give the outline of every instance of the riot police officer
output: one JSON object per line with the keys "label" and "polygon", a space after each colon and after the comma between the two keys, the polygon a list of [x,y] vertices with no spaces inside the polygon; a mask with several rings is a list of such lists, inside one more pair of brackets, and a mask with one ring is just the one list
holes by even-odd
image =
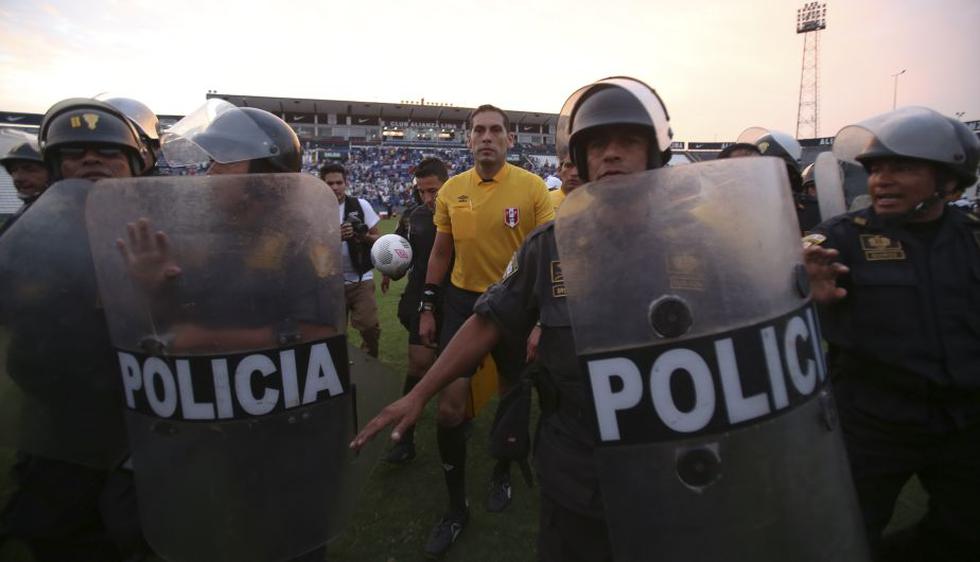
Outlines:
{"label": "riot police officer", "polygon": [[[343,298],[339,247],[331,242],[340,235],[335,202],[310,175],[300,174],[302,152],[295,132],[278,117],[260,109],[235,107],[222,100],[211,100],[170,129],[161,141],[164,156],[173,166],[208,164],[207,178],[148,178],[178,203],[201,198],[194,207],[210,209],[186,220],[190,227],[155,229],[146,217],[127,225],[127,237],[116,242],[128,272],[151,302],[152,332],[145,337],[166,361],[192,354],[216,358],[273,350],[270,361],[298,349],[327,347],[334,358],[343,346]],[[183,479],[149,470],[139,487],[146,532],[163,554],[186,560],[323,560],[326,540],[341,527],[344,488],[345,457],[335,454],[344,423],[350,420],[349,392],[334,402],[304,390],[301,405],[298,397],[281,408],[254,409],[199,423],[178,417],[168,422],[177,424],[188,448],[207,449],[212,460],[196,472],[197,479]],[[174,497],[192,501],[194,514],[177,525],[169,520]],[[130,425],[134,441],[143,443],[142,452],[172,445]],[[201,521],[216,521],[213,533],[197,533]],[[220,489],[199,493],[209,479],[222,481]],[[247,470],[222,471],[246,458]],[[238,433],[244,419],[256,424],[252,430]],[[315,356],[312,352],[298,351],[296,362]],[[279,532],[255,533],[256,528],[280,527]],[[292,392],[285,381],[275,395]],[[199,435],[198,427],[215,428]],[[196,236],[185,236],[193,227]],[[139,449],[134,460],[140,465]]]}
{"label": "riot police officer", "polygon": [[7,230],[30,206],[48,186],[48,173],[38,148],[36,140],[27,135],[21,135],[18,131],[17,135],[11,134],[13,145],[4,156],[0,159],[0,163],[11,177],[19,199],[23,202],[23,206],[10,218],[0,226],[0,234]]}
{"label": "riot police officer", "polygon": [[[825,303],[822,312],[833,380],[855,483],[868,535],[881,560],[976,560],[980,547],[980,382],[980,217],[945,205],[945,196],[976,181],[980,147],[975,134],[957,120],[923,107],[906,107],[842,128],[832,147],[836,158],[861,165],[867,170],[871,207],[824,221],[806,241],[816,245],[806,253],[815,299]],[[913,528],[882,542],[882,532],[890,519],[899,491],[916,474],[930,497],[928,514]]]}
{"label": "riot police officer", "polygon": [[150,108],[141,102],[132,98],[120,97],[105,93],[95,97],[96,100],[102,101],[115,108],[129,119],[139,134],[143,142],[149,149],[149,156],[146,161],[141,175],[153,175],[157,173],[156,166],[160,150],[160,127],[159,120]]}
{"label": "riot police officer", "polygon": [[741,133],[738,138],[737,143],[748,143],[754,145],[763,156],[774,156],[784,160],[794,198],[798,220],[802,234],[809,232],[820,220],[819,209],[816,197],[807,194],[804,188],[804,183],[800,168],[802,153],[802,148],[798,141],[787,133],[768,129],[761,127],[750,127]]}
{"label": "riot police officer", "polygon": [[[122,466],[127,448],[116,379],[105,376],[117,369],[103,311],[97,299],[95,277],[84,227],[84,196],[90,186],[87,182],[56,185],[36,205],[39,222],[8,230],[3,255],[31,262],[4,273],[4,282],[12,284],[10,295],[29,287],[34,297],[24,300],[9,298],[4,315],[11,334],[6,366],[9,375],[32,401],[31,422],[24,425],[26,439],[12,473],[18,488],[0,517],[0,533],[26,542],[37,560],[97,559],[101,560],[140,559],[149,553],[140,531],[131,471]],[[149,151],[130,121],[115,108],[97,100],[73,97],[51,106],[42,121],[38,135],[45,165],[53,179],[97,181],[139,175],[148,161]]]}
{"label": "riot police officer", "polygon": [[[418,418],[424,405],[440,389],[462,374],[492,348],[506,330],[527,330],[540,318],[542,330],[537,359],[547,373],[541,386],[544,405],[535,458],[541,489],[540,559],[550,561],[613,560],[592,458],[595,428],[582,412],[589,410],[584,374],[578,365],[562,283],[553,223],[547,223],[529,236],[512,260],[502,280],[478,300],[473,315],[459,331],[423,380],[404,398],[390,405],[357,436],[351,446],[358,448],[388,424],[396,425],[391,438],[399,440],[403,431]],[[569,151],[583,182],[662,167],[670,158],[670,128],[666,110],[653,88],[629,77],[601,80],[576,92],[566,104],[565,117]]]}
{"label": "riot police officer", "polygon": [[[297,135],[286,123],[274,115],[261,109],[236,107],[222,100],[210,100],[204,106],[173,126],[164,138],[162,151],[169,162],[179,165],[208,162],[207,176],[220,176],[236,174],[297,173],[301,170],[302,153]],[[175,261],[167,233],[154,231],[150,222],[144,218],[128,224],[127,240],[118,240],[117,245],[133,276],[150,292],[160,291],[184,273],[183,266]],[[175,338],[171,345],[184,351],[201,350],[203,345],[213,349],[233,349],[237,346],[276,346],[281,336],[273,325],[232,331],[206,329],[210,309],[218,302],[234,302],[235,298],[204,298],[198,297],[203,304],[191,324],[185,324],[173,334]],[[228,211],[227,220],[234,222],[241,228],[253,228],[257,236],[264,236],[275,195],[268,184],[252,182],[245,190],[220,190],[214,196],[221,200],[221,208]],[[295,301],[280,295],[261,301],[266,303],[265,314],[272,318],[290,308],[294,318],[300,321],[305,315]],[[247,265],[233,259],[233,263],[200,263],[192,265],[195,270],[223,270],[222,279],[255,274],[241,269]],[[286,259],[287,245],[271,237],[261,259],[277,264]],[[293,265],[296,271],[306,271],[309,267],[307,256],[302,254]],[[319,329],[306,324],[307,332]]]}

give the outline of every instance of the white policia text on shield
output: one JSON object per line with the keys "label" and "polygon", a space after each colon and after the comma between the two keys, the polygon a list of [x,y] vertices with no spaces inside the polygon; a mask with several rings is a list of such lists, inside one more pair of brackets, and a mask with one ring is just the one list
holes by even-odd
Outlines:
{"label": "white policia text on shield", "polygon": [[577,353],[589,377],[598,431],[595,459],[615,560],[625,562],[648,560],[652,551],[665,560],[866,561],[868,553],[832,398],[829,393],[816,316],[811,304],[793,204],[782,160],[764,157],[703,163],[608,178],[585,185],[568,196],[556,224],[557,238]]}

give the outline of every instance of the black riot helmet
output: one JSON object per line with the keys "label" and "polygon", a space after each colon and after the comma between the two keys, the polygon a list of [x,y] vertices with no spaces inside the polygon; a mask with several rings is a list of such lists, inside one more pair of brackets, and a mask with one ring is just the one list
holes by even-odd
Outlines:
{"label": "black riot helmet", "polygon": [[250,162],[249,173],[292,173],[301,171],[302,159],[301,147],[296,133],[282,120],[269,112],[256,108],[238,107],[219,99],[210,99],[206,104],[174,125],[162,138],[162,148],[165,159],[173,165],[203,164],[210,160],[225,164],[246,161]]}
{"label": "black riot helmet", "polygon": [[141,136],[144,143],[150,148],[152,159],[145,165],[144,174],[149,173],[155,166],[160,146],[160,125],[157,116],[148,106],[137,100],[130,98],[116,96],[106,93],[98,94],[94,99],[104,102],[114,107],[129,119]]}
{"label": "black riot helmet", "polygon": [[670,147],[672,135],[667,110],[656,91],[641,81],[627,77],[613,77],[601,80],[580,89],[570,96],[563,107],[558,122],[558,134],[556,140],[560,154],[566,146],[582,181],[589,181],[586,152],[589,137],[600,128],[616,125],[628,125],[641,127],[648,132],[650,150],[647,161],[647,169],[661,168],[670,160],[671,152]]}
{"label": "black riot helmet", "polygon": [[783,132],[760,127],[750,127],[742,132],[738,137],[736,142],[751,144],[757,147],[762,155],[782,158],[788,165],[794,167],[799,173],[802,154],[802,147],[793,136]]}
{"label": "black riot helmet", "polygon": [[[23,138],[10,137],[11,142],[11,146],[7,151],[0,159],[0,164],[10,173],[10,165],[20,162],[32,162],[43,165],[43,160],[35,140],[30,140],[29,135],[23,134]],[[18,132],[18,137],[22,136]]]}
{"label": "black riot helmet", "polygon": [[742,132],[738,137],[736,142],[751,144],[757,147],[762,155],[780,158],[785,162],[789,181],[793,193],[797,195],[802,194],[804,182],[801,173],[802,146],[792,135],[783,132],[762,127],[750,127]]}
{"label": "black riot helmet", "polygon": [[842,129],[835,138],[833,149],[835,155],[839,159],[864,166],[867,171],[872,161],[881,158],[906,158],[930,162],[949,172],[955,176],[958,188],[965,188],[977,181],[977,168],[980,161],[980,142],[972,131],[959,120],[948,117],[928,108],[912,106],[903,108],[876,116]]}
{"label": "black riot helmet", "polygon": [[132,176],[140,176],[148,165],[152,165],[153,157],[149,147],[145,144],[133,123],[119,110],[102,101],[86,98],[70,98],[57,103],[49,109],[42,120],[38,138],[44,161],[55,179],[60,177],[60,160],[59,148],[67,146],[102,145],[119,147],[123,149],[128,157]]}

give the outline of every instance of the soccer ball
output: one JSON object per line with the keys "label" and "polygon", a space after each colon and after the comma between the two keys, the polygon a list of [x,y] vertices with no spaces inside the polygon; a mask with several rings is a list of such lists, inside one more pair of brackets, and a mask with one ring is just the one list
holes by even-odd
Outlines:
{"label": "soccer ball", "polygon": [[374,267],[383,274],[395,280],[400,279],[410,268],[413,254],[410,243],[404,238],[395,234],[388,234],[380,237],[373,245],[371,249],[371,257]]}

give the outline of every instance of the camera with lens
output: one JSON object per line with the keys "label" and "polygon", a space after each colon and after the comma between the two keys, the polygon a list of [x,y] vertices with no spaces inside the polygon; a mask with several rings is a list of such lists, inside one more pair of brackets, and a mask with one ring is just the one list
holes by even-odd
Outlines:
{"label": "camera with lens", "polygon": [[369,227],[361,220],[357,216],[351,215],[346,222],[351,225],[353,232],[355,236],[362,236],[368,233]]}

